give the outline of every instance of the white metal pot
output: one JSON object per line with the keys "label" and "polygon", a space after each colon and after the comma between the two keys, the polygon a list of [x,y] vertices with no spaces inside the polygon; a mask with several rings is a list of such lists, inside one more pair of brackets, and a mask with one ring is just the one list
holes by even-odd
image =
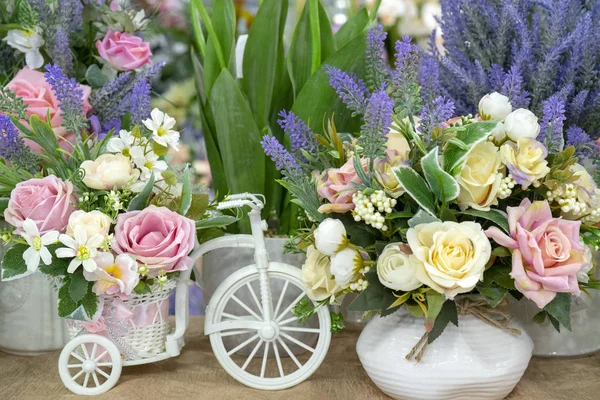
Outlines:
{"label": "white metal pot", "polygon": [[[424,334],[424,320],[413,316],[403,309],[387,317],[375,317],[369,322],[360,335],[357,345],[357,352],[361,362],[372,381],[385,393],[395,399],[455,400],[489,400],[505,398],[518,383],[527,367],[532,354],[533,343],[525,331],[519,336],[488,325],[472,315],[459,316],[459,327],[449,324],[441,335],[429,346],[420,362],[409,361],[404,358]],[[522,329],[517,321],[511,321],[511,327]]]}

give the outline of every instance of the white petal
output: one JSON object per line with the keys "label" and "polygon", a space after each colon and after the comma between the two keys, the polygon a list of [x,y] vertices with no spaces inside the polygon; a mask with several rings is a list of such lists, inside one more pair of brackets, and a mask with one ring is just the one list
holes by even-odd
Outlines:
{"label": "white petal", "polygon": [[160,111],[158,108],[154,108],[151,112],[151,116],[152,120],[160,126],[163,122],[165,116],[164,112]]}
{"label": "white petal", "polygon": [[81,261],[77,259],[73,259],[70,263],[68,268],[67,271],[68,273],[72,273],[81,265]]}
{"label": "white petal", "polygon": [[[37,270],[39,266],[40,258],[40,254],[36,251],[31,248],[24,252],[23,257],[26,263],[28,271],[33,272],[37,271]],[[31,252],[28,251],[31,250]]]}
{"label": "white petal", "polygon": [[79,246],[71,236],[65,234],[61,234],[60,236],[59,234],[59,241],[69,248],[74,249],[76,250]]}
{"label": "white petal", "polygon": [[163,123],[163,127],[168,130],[169,130],[175,126],[176,122],[177,121],[173,118],[165,114],[164,120]]}
{"label": "white petal", "polygon": [[92,259],[88,259],[84,261],[83,262],[83,266],[85,270],[89,272],[93,272],[96,271],[97,267],[97,266],[96,262]]}
{"label": "white petal", "polygon": [[25,54],[26,58],[26,65],[32,69],[36,69],[40,68],[43,64],[44,63],[44,59],[38,49],[34,49],[36,50],[29,51]]}
{"label": "white petal", "polygon": [[107,146],[107,151],[111,152],[112,153],[118,153],[122,152],[125,147],[125,143],[121,139],[117,138],[111,138],[108,143]]}
{"label": "white petal", "polygon": [[90,238],[88,239],[86,244],[91,249],[89,250],[96,249],[101,246],[104,240],[104,236],[100,234],[95,234]]}
{"label": "white petal", "polygon": [[152,138],[153,138],[153,140],[163,146],[168,147],[169,145],[168,141],[166,136],[160,136],[156,134],[154,134]]}
{"label": "white petal", "polygon": [[58,231],[51,231],[44,234],[41,238],[43,246],[44,245],[48,245],[56,243],[58,241],[59,233]]}
{"label": "white petal", "polygon": [[22,226],[25,233],[26,233],[32,237],[40,236],[39,235],[39,231],[34,221],[28,218],[23,222]]}
{"label": "white petal", "polygon": [[168,165],[165,161],[161,160],[160,160],[156,162],[153,169],[155,171],[164,171],[168,169]]}
{"label": "white petal", "polygon": [[47,247],[42,247],[39,253],[40,256],[45,265],[50,265],[52,261],[52,256],[50,252]]}
{"label": "white petal", "polygon": [[87,240],[87,233],[84,225],[77,225],[74,230],[74,238],[77,245],[78,246],[86,244]]}
{"label": "white petal", "polygon": [[77,253],[76,250],[69,248],[60,248],[56,250],[56,254],[58,258],[71,258],[75,257]]}
{"label": "white petal", "polygon": [[149,130],[154,132],[158,130],[159,126],[154,121],[150,119],[146,119],[143,123]]}

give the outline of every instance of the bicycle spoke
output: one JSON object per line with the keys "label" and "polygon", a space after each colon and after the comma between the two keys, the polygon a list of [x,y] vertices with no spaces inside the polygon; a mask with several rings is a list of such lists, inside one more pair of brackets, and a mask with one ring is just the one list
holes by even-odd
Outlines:
{"label": "bicycle spoke", "polygon": [[237,303],[243,308],[251,315],[258,320],[262,320],[262,318],[260,317],[252,310],[245,304],[234,295],[231,295],[231,299],[235,301]]}
{"label": "bicycle spoke", "polygon": [[[263,312],[262,307],[250,283],[249,282],[245,284],[248,288],[253,299],[258,309],[261,313],[262,314]],[[263,318],[264,320],[264,316],[263,314]]]}
{"label": "bicycle spoke", "polygon": [[108,362],[104,363],[97,363],[96,365],[99,367],[111,367],[112,369],[113,363],[111,362]]}
{"label": "bicycle spoke", "polygon": [[283,341],[282,339],[278,337],[277,340],[281,345],[290,357],[295,363],[298,367],[299,369],[302,368],[302,365],[288,347]]}
{"label": "bicycle spoke", "polygon": [[72,356],[83,363],[83,362],[87,361],[83,358],[78,354],[74,352],[72,352],[71,355]]}
{"label": "bicycle spoke", "polygon": [[263,378],[266,370],[266,367],[268,358],[268,354],[270,343],[271,342],[266,342],[263,358],[262,363],[260,377]]}
{"label": "bicycle spoke", "polygon": [[314,353],[315,349],[309,346],[295,338],[283,332],[280,332],[281,337],[282,336],[293,343],[313,353]]}
{"label": "bicycle spoke", "polygon": [[72,377],[73,381],[75,381],[85,372],[82,368],[77,374]]}
{"label": "bicycle spoke", "polygon": [[306,295],[303,291],[285,310],[285,311],[280,314],[276,321],[277,322],[279,322],[300,300],[306,296]]}
{"label": "bicycle spoke", "polygon": [[88,384],[90,373],[87,373],[87,371],[84,379],[83,385],[84,389],[85,387],[86,389]]}
{"label": "bicycle spoke", "polygon": [[243,365],[241,370],[245,370],[254,357],[256,353],[262,344],[263,342],[263,340],[261,339],[254,348]]}
{"label": "bicycle spoke", "polygon": [[91,354],[90,353],[90,358],[93,359],[94,359],[97,349],[98,346],[97,343],[94,343]]}
{"label": "bicycle spoke", "polygon": [[96,372],[92,372],[92,375],[94,382],[96,386],[97,387],[101,386],[100,385]]}
{"label": "bicycle spoke", "polygon": [[69,364],[68,366],[69,370],[71,368],[79,368],[83,367],[83,364]]}
{"label": "bicycle spoke", "polygon": [[293,327],[289,327],[281,326],[280,329],[281,330],[285,331],[302,332],[319,333],[320,331],[321,330],[317,328],[313,328]]}
{"label": "bicycle spoke", "polygon": [[97,372],[101,375],[103,376],[107,379],[109,379],[110,376],[104,371],[102,369],[98,368],[97,367],[96,372]]}
{"label": "bicycle spoke", "polygon": [[96,362],[102,359],[108,352],[108,350],[105,350],[102,354],[95,358],[94,361]]}
{"label": "bicycle spoke", "polygon": [[224,312],[222,312],[221,315],[226,318],[228,318],[232,320],[245,320],[246,318],[239,316],[238,316]]}
{"label": "bicycle spoke", "polygon": [[242,330],[236,330],[221,332],[219,332],[220,336],[223,337],[239,335],[250,333],[255,331],[256,330],[248,329],[244,329]]}
{"label": "bicycle spoke", "polygon": [[82,348],[85,359],[88,360],[90,359],[85,343],[82,343],[80,347]]}
{"label": "bicycle spoke", "polygon": [[243,348],[253,341],[258,338],[258,336],[260,335],[256,334],[255,335],[245,341],[231,350],[226,354],[230,355],[235,353],[239,350]]}
{"label": "bicycle spoke", "polygon": [[276,358],[278,369],[281,377],[285,377],[283,376],[285,375],[283,369],[281,362],[281,360],[276,342],[273,342],[273,346]]}
{"label": "bicycle spoke", "polygon": [[280,295],[277,303],[276,308],[273,315],[277,316],[287,289],[288,285],[289,285],[289,281],[286,280],[284,286]]}
{"label": "bicycle spoke", "polygon": [[280,327],[287,324],[291,322],[296,322],[298,317],[294,316],[281,322],[278,322],[278,324]]}

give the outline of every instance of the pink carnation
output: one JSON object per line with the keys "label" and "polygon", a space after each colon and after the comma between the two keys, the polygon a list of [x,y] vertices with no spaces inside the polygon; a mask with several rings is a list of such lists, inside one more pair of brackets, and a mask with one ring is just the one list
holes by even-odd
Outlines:
{"label": "pink carnation", "polygon": [[494,226],[486,231],[487,236],[493,239],[500,245],[513,250],[512,257],[512,269],[511,276],[515,281],[516,288],[528,298],[534,301],[541,309],[554,299],[557,293],[568,293],[579,295],[580,291],[576,274],[588,263],[584,247],[580,243],[580,221],[571,221],[553,217],[547,201],[537,201],[533,203],[528,199],[524,199],[518,207],[507,207],[510,237]]}
{"label": "pink carnation", "polygon": [[121,32],[115,32],[109,29],[102,41],[98,40],[96,44],[99,54],[110,66],[119,71],[135,70],[150,62],[149,58],[152,56],[150,49],[149,43],[145,42],[140,38],[132,34]]}

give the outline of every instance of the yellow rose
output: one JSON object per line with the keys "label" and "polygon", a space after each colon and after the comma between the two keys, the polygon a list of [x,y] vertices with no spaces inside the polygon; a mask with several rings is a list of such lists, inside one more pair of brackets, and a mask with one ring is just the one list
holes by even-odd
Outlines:
{"label": "yellow rose", "polygon": [[128,184],[138,179],[140,174],[139,170],[135,169],[130,159],[122,154],[103,154],[94,161],[88,160],[83,162],[81,166],[85,173],[83,183],[90,188],[100,190],[104,190],[121,189]]}
{"label": "yellow rose", "polygon": [[501,169],[503,169],[499,152],[497,147],[489,141],[480,143],[474,147],[468,156],[463,169],[457,180],[461,188],[461,190],[457,200],[460,207],[463,210],[469,207],[484,211],[488,211],[491,205],[498,205],[498,194],[503,176]]}
{"label": "yellow rose", "polygon": [[451,299],[458,294],[471,291],[483,276],[485,266],[491,256],[491,245],[480,225],[473,222],[432,222],[434,223],[421,224],[408,230],[407,235],[408,243],[416,258],[416,277],[427,286]]}
{"label": "yellow rose", "polygon": [[374,163],[374,174],[377,181],[383,188],[388,195],[394,198],[398,198],[404,193],[404,189],[400,184],[393,171],[393,168],[406,163],[408,159],[410,151],[410,146],[407,140],[403,134],[392,130],[387,136],[387,149],[385,153],[385,158],[381,159],[376,159]]}
{"label": "yellow rose", "polygon": [[97,210],[86,212],[81,210],[77,210],[70,215],[66,234],[74,238],[75,227],[82,226],[86,232],[88,238],[89,238],[96,234],[99,234],[105,238],[109,233],[112,222],[112,218],[109,216]]}
{"label": "yellow rose", "polygon": [[550,171],[546,158],[548,152],[543,144],[534,139],[526,138],[518,140],[516,143],[508,142],[501,146],[500,153],[502,161],[506,166],[513,179],[526,190],[532,183],[539,184],[539,180],[545,177]]}
{"label": "yellow rose", "polygon": [[331,267],[330,258],[317,250],[314,246],[310,246],[307,251],[307,258],[302,268],[301,277],[307,290],[307,294],[310,299],[314,301],[321,301],[335,294],[339,287],[336,283],[330,271]]}

